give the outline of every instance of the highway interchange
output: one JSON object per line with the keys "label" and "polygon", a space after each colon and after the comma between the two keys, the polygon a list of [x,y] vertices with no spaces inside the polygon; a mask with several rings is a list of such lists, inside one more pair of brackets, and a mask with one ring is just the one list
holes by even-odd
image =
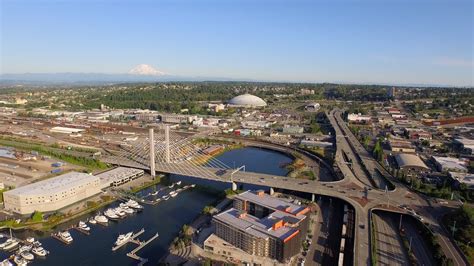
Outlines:
{"label": "highway interchange", "polygon": [[[335,163],[345,177],[341,180],[329,182],[317,180],[296,180],[291,178],[258,173],[240,171],[233,174],[218,175],[219,169],[201,166],[198,170],[195,166],[184,163],[156,163],[156,170],[160,172],[192,176],[221,182],[251,184],[285,190],[303,192],[313,195],[320,195],[339,198],[352,205],[355,210],[355,220],[354,265],[371,265],[371,245],[376,245],[378,252],[383,253],[388,258],[396,258],[400,264],[407,264],[406,254],[400,243],[398,227],[394,225],[392,220],[377,215],[375,219],[379,243],[370,243],[371,235],[370,222],[374,209],[408,214],[407,210],[397,207],[401,205],[411,206],[418,212],[420,216],[438,238],[442,249],[447,257],[452,259],[455,265],[468,265],[464,258],[453,244],[446,231],[439,223],[440,218],[446,210],[446,206],[442,206],[432,200],[411,191],[407,187],[396,180],[376,161],[370,155],[350,131],[341,116],[342,112],[338,110],[334,110],[327,114],[335,131],[336,143]],[[110,163],[146,169],[148,167],[125,158],[116,158],[109,156],[101,159]],[[381,256],[380,264],[393,263],[393,260],[386,260]],[[389,186],[387,180],[393,184],[394,189],[386,190]],[[450,202],[453,208],[458,204]],[[430,261],[426,257],[421,261]]]}

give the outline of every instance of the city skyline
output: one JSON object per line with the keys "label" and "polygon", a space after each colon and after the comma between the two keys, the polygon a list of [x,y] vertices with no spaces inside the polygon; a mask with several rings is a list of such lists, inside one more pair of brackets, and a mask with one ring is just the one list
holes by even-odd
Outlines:
{"label": "city skyline", "polygon": [[371,1],[326,1],[286,3],[282,1],[230,1],[223,3],[212,1],[201,1],[195,4],[188,1],[168,2],[135,1],[131,6],[125,1],[2,1],[1,74],[40,73],[91,73],[124,74],[137,65],[146,64],[173,76],[265,81],[360,83],[381,84],[419,84],[461,86],[473,86],[472,1],[422,1],[414,2],[402,1],[386,1],[382,3]]}

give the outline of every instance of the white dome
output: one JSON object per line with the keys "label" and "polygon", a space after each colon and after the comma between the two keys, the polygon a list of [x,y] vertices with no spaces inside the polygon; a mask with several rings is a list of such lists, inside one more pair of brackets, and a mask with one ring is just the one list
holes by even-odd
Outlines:
{"label": "white dome", "polygon": [[249,94],[244,94],[235,97],[231,99],[228,103],[228,104],[232,106],[243,107],[263,107],[267,105],[265,101],[259,97]]}

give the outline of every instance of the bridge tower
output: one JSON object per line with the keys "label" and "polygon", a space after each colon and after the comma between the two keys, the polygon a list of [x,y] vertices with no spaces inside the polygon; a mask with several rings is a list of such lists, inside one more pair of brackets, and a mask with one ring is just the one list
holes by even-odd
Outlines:
{"label": "bridge tower", "polygon": [[166,125],[165,128],[165,145],[166,161],[168,163],[170,163],[170,145],[169,138],[170,130],[169,125]]}
{"label": "bridge tower", "polygon": [[156,175],[155,170],[155,154],[154,135],[154,130],[155,129],[151,128],[149,130],[149,137],[150,155],[150,173],[152,178],[154,179]]}

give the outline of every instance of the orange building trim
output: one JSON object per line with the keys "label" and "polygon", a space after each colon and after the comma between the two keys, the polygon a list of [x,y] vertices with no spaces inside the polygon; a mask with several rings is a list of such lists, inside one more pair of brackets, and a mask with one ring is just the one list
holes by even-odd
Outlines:
{"label": "orange building trim", "polygon": [[294,237],[299,234],[300,230],[295,231],[293,234],[292,234],[283,240],[284,243],[288,242],[290,240]]}

